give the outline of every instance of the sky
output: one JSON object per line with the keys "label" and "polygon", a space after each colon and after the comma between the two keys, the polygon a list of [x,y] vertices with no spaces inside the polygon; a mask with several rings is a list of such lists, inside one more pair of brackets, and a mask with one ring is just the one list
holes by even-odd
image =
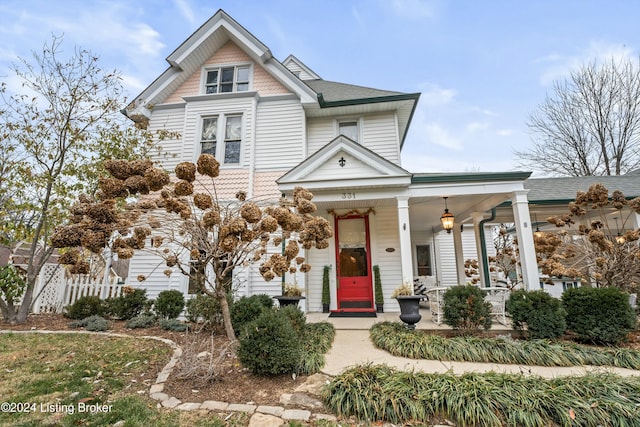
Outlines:
{"label": "sky", "polygon": [[[422,94],[403,148],[402,167],[412,172],[495,172],[533,169],[520,165],[515,152],[528,149],[536,137],[527,127],[528,118],[553,90],[553,84],[568,77],[571,71],[590,62],[626,57],[638,59],[640,2],[636,0],[546,0],[524,1],[500,0],[105,0],[0,0],[0,80],[15,88],[18,83],[8,66],[41,50],[52,35],[63,36],[65,50],[78,46],[98,54],[102,67],[119,70],[131,99],[137,95],[168,67],[166,57],[219,9],[223,9],[269,48],[280,61],[293,54],[324,79],[387,90]],[[537,165],[534,176],[544,176],[544,165]]]}

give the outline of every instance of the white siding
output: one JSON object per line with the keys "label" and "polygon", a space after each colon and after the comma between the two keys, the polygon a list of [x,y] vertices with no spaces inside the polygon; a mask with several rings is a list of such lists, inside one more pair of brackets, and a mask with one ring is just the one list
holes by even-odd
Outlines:
{"label": "white siding", "polygon": [[[323,270],[325,265],[330,265],[331,267],[329,275],[330,279],[331,301],[335,306],[336,298],[335,290],[336,288],[336,272],[335,249],[335,241],[333,238],[329,240],[330,247],[320,250],[314,248],[306,251],[306,257],[307,261],[311,266],[311,270],[304,275],[307,289],[305,303],[309,312],[322,312],[322,290]],[[333,227],[334,221],[332,216],[324,213],[323,217],[328,220]]]}
{"label": "white siding", "polygon": [[362,145],[378,154],[382,157],[399,165],[399,144],[395,117],[393,113],[386,113],[370,116],[365,116],[363,120],[363,138]]}
{"label": "white siding", "polygon": [[257,110],[255,154],[257,170],[273,169],[288,169],[294,167],[303,160],[304,138],[304,112],[298,100],[259,102]]}
{"label": "white siding", "polygon": [[169,109],[160,109],[153,112],[149,123],[148,130],[153,133],[160,130],[174,131],[180,133],[179,139],[167,139],[161,142],[161,152],[158,158],[167,170],[173,170],[181,160],[184,136],[184,114],[185,110],[183,106]]}
{"label": "white siding", "polygon": [[334,129],[334,120],[330,118],[316,118],[307,120],[307,142],[308,140],[307,156],[311,155],[330,142],[337,136]]}
{"label": "white siding", "polygon": [[[396,300],[391,298],[391,294],[396,288],[402,284],[401,255],[399,243],[398,216],[396,207],[389,207],[387,208],[377,208],[375,214],[370,215],[370,226],[372,258],[372,265],[379,265],[384,298],[385,312],[392,312],[399,311],[399,307]],[[386,252],[387,247],[395,249],[393,252]]]}
{"label": "white siding", "polygon": [[[450,286],[458,284],[455,261],[455,251],[453,241],[453,234],[448,234],[443,231],[438,234],[435,239],[436,243],[435,249],[437,256],[437,268],[439,281],[442,286]],[[463,253],[464,259],[478,259],[479,256],[476,250],[476,244],[475,235],[472,227],[468,226],[463,230],[462,237]],[[494,254],[495,250],[493,244],[491,229],[492,225],[485,225],[485,239],[488,256]]]}

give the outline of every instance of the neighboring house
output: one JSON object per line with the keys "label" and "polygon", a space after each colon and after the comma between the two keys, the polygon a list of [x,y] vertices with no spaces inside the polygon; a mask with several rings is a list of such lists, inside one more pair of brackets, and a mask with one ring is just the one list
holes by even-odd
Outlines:
{"label": "neighboring house", "polygon": [[[303,186],[314,192],[318,213],[333,223],[335,236],[328,249],[308,251],[307,258],[313,268],[307,274],[297,273],[295,280],[306,289],[306,311],[321,311],[322,266],[331,265],[331,309],[336,310],[374,310],[372,265],[380,265],[386,310],[399,310],[396,301],[390,298],[393,289],[403,283],[411,283],[415,276],[432,276],[441,286],[466,282],[463,260],[491,252],[490,224],[513,222],[518,239],[523,281],[527,288],[538,289],[539,281],[529,209],[529,172],[465,173],[410,173],[401,167],[401,152],[420,94],[375,89],[324,80],[293,55],[280,62],[264,44],[221,9],[166,58],[170,66],[126,110],[131,120],[147,123],[150,130],[165,129],[180,132],[181,138],[163,142],[164,167],[171,171],[181,161],[195,161],[201,152],[213,153],[222,164],[217,184],[218,197],[231,199],[237,190],[245,190],[250,198],[291,193],[295,186]],[[189,294],[189,278],[175,274],[167,278],[160,258],[140,252],[131,259],[128,282],[135,283],[139,274],[146,277],[144,284],[151,298],[163,289],[178,289]],[[279,283],[265,283],[255,267],[234,272],[234,281],[241,285],[241,293],[280,294]],[[446,205],[455,216],[455,227],[445,233],[440,219]]]}

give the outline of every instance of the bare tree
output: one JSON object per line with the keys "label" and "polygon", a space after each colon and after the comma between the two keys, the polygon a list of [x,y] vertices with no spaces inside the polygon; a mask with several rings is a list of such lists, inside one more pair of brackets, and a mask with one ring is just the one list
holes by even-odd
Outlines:
{"label": "bare tree", "polygon": [[640,167],[640,67],[634,60],[627,58],[619,61],[612,60],[601,65],[594,62],[571,73],[569,78],[555,83],[553,91],[529,118],[528,126],[538,137],[529,150],[515,152],[524,166],[563,176],[619,175]]}
{"label": "bare tree", "polygon": [[52,230],[67,219],[68,207],[81,191],[91,192],[96,185],[101,162],[109,158],[134,158],[145,155],[156,143],[152,134],[139,129],[132,129],[120,112],[120,108],[126,103],[119,73],[100,68],[98,56],[79,47],[66,55],[62,47],[62,39],[54,36],[30,61],[21,58],[20,63],[13,66],[13,70],[22,83],[22,89],[11,90],[4,81],[0,87],[0,235],[2,243],[12,249],[21,245],[28,249],[26,272],[26,287],[19,306],[0,297],[0,309],[5,319],[12,322],[25,322],[34,299],[34,288],[41,270],[55,249],[48,242]]}

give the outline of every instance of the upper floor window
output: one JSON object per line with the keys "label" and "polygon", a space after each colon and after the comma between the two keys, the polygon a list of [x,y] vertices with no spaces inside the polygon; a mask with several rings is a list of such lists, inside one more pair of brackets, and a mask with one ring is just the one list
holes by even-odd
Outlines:
{"label": "upper floor window", "polygon": [[359,138],[358,137],[359,132],[358,127],[358,122],[354,120],[355,121],[344,121],[338,123],[338,134],[343,135],[349,138],[354,141],[358,142]]}
{"label": "upper floor window", "polygon": [[[213,155],[224,164],[239,164],[241,151],[242,139],[242,115],[224,115],[220,116],[203,118],[202,123],[202,131],[200,140],[201,146],[201,153],[205,153]],[[218,135],[222,135],[221,144],[218,144],[219,140]]]}
{"label": "upper floor window", "polygon": [[243,66],[236,66],[222,67],[206,70],[205,90],[206,94],[233,92],[241,92],[249,90],[249,68],[248,64]]}

